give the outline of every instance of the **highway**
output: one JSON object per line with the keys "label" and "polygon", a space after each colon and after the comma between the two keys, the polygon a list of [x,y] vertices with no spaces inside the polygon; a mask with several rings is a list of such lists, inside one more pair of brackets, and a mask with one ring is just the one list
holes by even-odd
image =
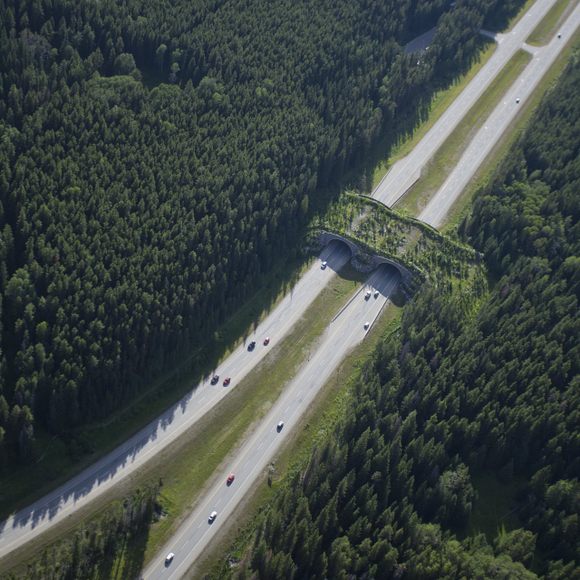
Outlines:
{"label": "highway", "polygon": [[[308,408],[321,388],[351,349],[363,340],[367,332],[364,327],[366,321],[372,324],[388,301],[399,283],[399,273],[392,267],[384,265],[371,274],[365,287],[357,292],[347,306],[325,331],[318,345],[296,376],[286,387],[284,392],[262,421],[259,427],[243,445],[237,454],[235,460],[219,476],[216,484],[208,490],[191,514],[161,553],[142,574],[145,579],[173,579],[182,578],[218,531],[220,522],[225,521],[232,513],[239,501],[254,488],[256,480],[265,470],[279,450],[284,438]],[[231,487],[225,483],[229,472],[235,473],[235,479]],[[214,509],[218,514],[214,524],[208,523],[208,516]],[[173,562],[166,566],[165,557],[170,551],[175,554]],[[280,420],[284,421],[284,428],[278,433],[276,426]],[[365,299],[366,289],[371,289],[373,293],[370,298]],[[374,296],[375,289],[380,291],[378,297]]]}
{"label": "highway", "polygon": [[[251,490],[253,485],[279,451],[283,437],[314,397],[317,391],[347,353],[365,335],[360,325],[363,320],[371,320],[378,314],[397,278],[377,271],[369,279],[368,284],[382,287],[381,298],[367,307],[378,307],[378,311],[364,311],[365,300],[355,298],[327,331],[320,346],[303,368],[250,439],[245,443],[234,461],[221,474],[216,484],[200,499],[196,509],[144,572],[144,577],[154,579],[183,578],[217,533],[221,521],[227,519],[243,496]],[[420,175],[420,171],[514,53],[523,46],[526,39],[554,2],[550,0],[542,0],[533,5],[510,33],[496,37],[500,45],[492,58],[451,106],[417,146],[410,155],[395,166],[374,192],[374,197],[391,204],[402,196]],[[529,97],[577,27],[578,9],[576,9],[561,28],[562,37],[554,39],[547,47],[535,50],[534,59],[491,115],[482,131],[486,137],[485,145],[477,141],[468,148],[455,176],[454,187],[442,187],[419,218],[438,225],[463,188],[475,174],[488,153],[517,114],[516,98],[520,99],[520,106]],[[231,471],[237,475],[231,488],[226,485],[227,473]],[[209,524],[207,518],[214,509],[218,512],[216,522]],[[275,427],[279,420],[285,420],[284,430],[278,434]],[[165,555],[171,551],[175,554],[173,561],[166,566]]]}
{"label": "highway", "polygon": [[462,92],[446,110],[409,154],[396,162],[374,190],[371,196],[392,207],[420,177],[423,170],[441,146],[511,58],[524,44],[526,39],[557,0],[537,0],[509,33],[495,35],[498,45],[494,53],[487,62],[468,84]]}
{"label": "highway", "polygon": [[[340,244],[331,244],[319,257],[328,261],[328,269],[320,269],[320,261],[316,261],[289,293],[246,340],[257,340],[256,349],[249,354],[244,343],[216,368],[221,380],[214,386],[209,384],[209,376],[176,404],[118,448],[58,489],[0,524],[0,559],[48,530],[142,467],[152,457],[173,442],[214,406],[266,356],[272,346],[283,338],[299,319],[330,279],[350,258],[350,252]],[[230,469],[237,474],[232,487],[226,487],[225,478],[200,498],[198,507],[179,530],[165,550],[146,570],[146,577],[157,578],[181,577],[219,529],[219,524],[254,483],[277,452],[284,438],[347,352],[365,336],[363,322],[374,320],[397,284],[398,274],[386,267],[382,267],[369,277],[368,284],[381,290],[379,298],[365,301],[361,295],[356,297],[326,331],[319,345],[249,440],[244,444]],[[391,206],[420,176],[421,170],[502,68],[519,48],[556,0],[538,0],[510,33],[498,37],[499,45],[495,53],[409,156],[396,163],[372,195]],[[539,80],[534,77],[547,69],[546,60],[553,50],[556,56],[577,26],[578,13],[577,9],[562,28],[567,36],[538,51],[534,59],[526,69],[534,71],[524,83],[513,88],[523,101]],[[462,167],[457,183],[437,193],[426,216],[420,218],[436,224],[450,207],[451,201],[462,180],[471,178],[484,157],[471,155]],[[488,132],[501,133],[505,117],[494,121],[498,106],[487,123]],[[163,561],[165,552],[175,551],[175,560],[167,569]],[[214,508],[219,512],[216,523],[207,525],[207,516]],[[276,433],[275,425],[282,418],[286,423],[281,433]],[[232,384],[226,389],[221,383],[226,376],[232,376]],[[506,97],[506,108],[517,113],[517,107]],[[272,344],[264,348],[262,341],[269,335]],[[531,69],[537,58],[543,64]]]}
{"label": "highway", "polygon": [[459,161],[440,188],[431,199],[421,213],[419,219],[435,227],[439,227],[450,209],[472,178],[475,172],[482,164],[508,128],[514,121],[520,109],[531,96],[536,87],[555,61],[563,47],[572,37],[580,24],[580,5],[578,5],[559,30],[560,38],[556,35],[549,44],[541,48],[527,47],[533,54],[533,59],[526,67],[504,96],[503,100],[494,110],[472,140]]}
{"label": "highway", "polygon": [[[219,365],[215,372],[221,376],[217,385],[210,385],[211,374],[178,402],[116,449],[51,493],[26,508],[19,511],[0,524],[0,558],[46,531],[98,497],[143,466],[146,462],[173,442],[228,394],[268,353],[291,330],[329,281],[350,259],[350,250],[342,244],[332,243],[321,252],[320,256],[273,310],[232,354]],[[257,342],[254,352],[248,352],[246,346],[252,339]],[[231,376],[231,384],[227,387],[223,387],[223,379]],[[262,344],[265,337],[270,337],[271,341],[267,347]],[[326,269],[321,269],[321,259],[329,263]]]}

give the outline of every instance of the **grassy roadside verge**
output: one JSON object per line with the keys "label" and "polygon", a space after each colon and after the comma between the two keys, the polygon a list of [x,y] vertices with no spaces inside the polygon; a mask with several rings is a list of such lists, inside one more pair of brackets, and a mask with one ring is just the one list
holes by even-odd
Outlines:
{"label": "grassy roadside verge", "polygon": [[432,196],[444,182],[451,169],[455,166],[470,141],[502,98],[506,91],[531,60],[531,54],[519,50],[510,60],[452,133],[443,144],[428,164],[425,171],[419,180],[401,199],[395,206],[412,215],[418,215]]}
{"label": "grassy roadside verge", "polygon": [[577,0],[557,0],[553,7],[549,10],[547,14],[532,32],[526,40],[527,43],[534,46],[542,46],[548,43],[552,38],[563,21],[572,11],[577,3]]}
{"label": "grassy roadside verge", "polygon": [[263,278],[257,292],[229,318],[227,322],[220,326],[203,347],[193,352],[171,370],[152,380],[150,386],[127,407],[109,417],[106,421],[94,423],[72,434],[68,446],[60,440],[45,433],[37,432],[36,453],[39,459],[34,463],[6,473],[0,479],[0,520],[17,510],[31,504],[74,476],[122,443],[176,402],[206,375],[241,342],[242,338],[255,323],[264,318],[284,296],[310,265],[307,260],[294,260],[281,265]]}
{"label": "grassy roadside verge", "polygon": [[513,17],[504,31],[506,32],[512,29],[521,19],[527,12],[531,7],[537,0],[526,0],[525,4],[521,7],[517,14]]}
{"label": "grassy roadside verge", "polygon": [[50,535],[50,540],[40,537],[10,557],[10,567],[21,573],[25,572],[25,565],[30,556],[67,533],[85,518],[93,517],[96,511],[106,508],[107,503],[119,498],[130,489],[162,478],[161,503],[167,516],[151,527],[148,536],[136,545],[141,553],[122,553],[119,560],[111,566],[111,578],[126,578],[125,561],[130,562],[134,568],[136,559],[146,560],[156,554],[187,515],[204,489],[214,482],[220,467],[225,465],[237,448],[278,397],[335,313],[358,286],[363,278],[348,265],[327,285],[289,335],[277,345],[273,343],[269,355],[226,397],[200,421],[147,465],[114,490],[95,502]]}
{"label": "grassy roadside verge", "polygon": [[441,230],[444,234],[453,235],[458,226],[469,211],[472,200],[477,191],[493,179],[499,166],[532,117],[545,95],[556,83],[566,66],[573,53],[580,50],[580,32],[576,32],[568,44],[560,54],[551,68],[541,81],[531,97],[526,102],[509,131],[505,133],[490,155],[476,173],[471,182],[448,212],[446,221]]}
{"label": "grassy roadside verge", "polygon": [[453,85],[446,89],[438,92],[434,95],[431,105],[428,119],[408,138],[403,140],[393,148],[389,158],[378,163],[373,172],[372,187],[373,191],[390,168],[396,161],[406,156],[412,150],[443,114],[449,106],[491,57],[495,51],[497,45],[490,40],[484,38],[483,41],[488,43],[487,47],[481,54],[476,64],[464,75],[458,79]]}
{"label": "grassy roadside verge", "polygon": [[273,349],[269,356],[252,371],[232,392],[226,399],[225,404],[207,417],[206,424],[196,429],[198,436],[177,454],[172,462],[165,464],[160,470],[163,474],[162,504],[170,516],[152,527],[145,558],[154,556],[194,505],[194,500],[209,482],[213,481],[220,466],[225,464],[282,393],[287,382],[294,376],[310,350],[329,324],[332,317],[363,280],[362,276],[351,267],[347,265],[324,289],[289,335]]}
{"label": "grassy roadside verge", "polygon": [[275,460],[275,471],[272,477],[272,486],[268,485],[266,472],[264,472],[252,495],[241,502],[220,534],[220,539],[211,546],[205,557],[199,560],[189,572],[189,577],[200,577],[205,574],[216,580],[228,577],[229,568],[223,554],[234,560],[240,560],[252,539],[259,515],[265,511],[277,492],[284,486],[288,485],[294,473],[303,469],[308,461],[313,447],[331,434],[335,426],[344,416],[348,409],[353,396],[353,387],[365,363],[369,359],[379,342],[387,335],[398,329],[402,312],[402,303],[397,300],[386,308],[366,339],[345,358],[337,370],[320,391],[307,414],[303,416],[282,450]]}

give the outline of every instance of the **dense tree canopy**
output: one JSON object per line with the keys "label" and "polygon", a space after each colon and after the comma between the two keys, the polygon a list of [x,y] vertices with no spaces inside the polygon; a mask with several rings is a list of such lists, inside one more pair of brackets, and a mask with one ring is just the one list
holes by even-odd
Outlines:
{"label": "dense tree canopy", "polygon": [[[197,342],[247,296],[259,274],[292,249],[308,214],[310,196],[363,156],[380,132],[414,110],[441,76],[469,64],[476,50],[477,29],[498,3],[511,9],[521,2],[461,0],[452,9],[446,0],[319,0],[312,2],[289,0],[180,0],[170,4],[157,0],[0,0],[0,299],[3,355],[0,361],[0,449],[24,458],[31,454],[35,425],[57,433],[107,414],[132,398],[145,380]],[[426,58],[418,60],[401,49],[405,41],[439,21],[441,31]]]}
{"label": "dense tree canopy", "polygon": [[[399,337],[386,339],[356,385],[355,404],[331,438],[312,454],[308,467],[281,491],[273,508],[260,520],[251,552],[240,568],[238,577],[294,578],[533,578],[539,573],[550,579],[579,578],[580,560],[578,525],[580,506],[580,360],[578,302],[580,291],[580,236],[578,231],[580,172],[580,62],[576,57],[542,106],[521,141],[514,147],[497,180],[482,192],[462,231],[482,251],[498,279],[488,299],[466,315],[460,297],[446,285],[425,289],[406,307]],[[455,532],[465,533],[478,494],[475,475],[490,473],[505,483],[516,477],[522,484],[513,508],[522,526],[508,531],[500,528],[495,539],[471,533],[460,542]]]}

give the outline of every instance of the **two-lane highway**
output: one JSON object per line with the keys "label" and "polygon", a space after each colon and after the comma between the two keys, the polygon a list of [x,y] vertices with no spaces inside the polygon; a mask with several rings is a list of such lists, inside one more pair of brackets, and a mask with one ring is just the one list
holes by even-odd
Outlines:
{"label": "two-lane highway", "polygon": [[487,62],[409,154],[395,163],[373,192],[372,196],[389,206],[394,205],[420,177],[422,172],[436,152],[455,129],[470,109],[489,86],[511,58],[522,46],[529,35],[557,0],[537,0],[509,33],[500,36],[496,50]]}
{"label": "two-lane highway", "polygon": [[[51,493],[11,517],[0,525],[0,558],[51,528],[78,509],[86,505],[144,465],[151,458],[178,438],[217,404],[246,376],[289,331],[304,314],[308,307],[325,287],[332,276],[350,260],[350,251],[344,245],[332,243],[320,253],[320,259],[327,261],[327,268],[322,270],[318,259],[265,319],[256,328],[246,341],[256,340],[257,345],[254,351],[249,353],[245,344],[237,348],[215,371],[221,376],[217,385],[210,385],[210,376],[195,387],[177,403],[119,447]],[[231,377],[231,385],[227,388],[222,386],[225,377]],[[271,343],[266,347],[262,345],[264,337],[271,337]]]}
{"label": "two-lane highway", "polygon": [[580,4],[575,9],[562,26],[559,32],[548,45],[540,48],[532,48],[534,57],[507,92],[502,101],[493,111],[467,147],[462,156],[445,181],[420,214],[419,219],[436,227],[441,225],[452,206],[457,200],[472,178],[476,170],[481,166],[513,122],[524,105],[557,58],[563,48],[576,32],[580,24]]}
{"label": "two-lane highway", "polygon": [[[286,387],[282,395],[238,453],[235,460],[222,473],[218,481],[204,496],[197,507],[158,557],[144,572],[144,577],[153,579],[166,578],[176,579],[183,577],[217,532],[221,522],[229,517],[242,497],[251,491],[259,474],[263,472],[276,454],[285,438],[311,404],[320,389],[338,367],[350,350],[363,340],[368,331],[365,327],[366,322],[371,326],[397,287],[400,275],[393,267],[382,266],[369,277],[367,286],[357,292],[354,298],[335,320],[329,325],[317,346],[296,376]],[[235,479],[231,487],[225,483],[229,472],[235,473]],[[172,564],[166,565],[165,555],[172,551],[175,555]],[[212,525],[208,521],[208,515],[215,510],[218,514]],[[276,427],[279,421],[284,421],[284,426],[279,432]],[[371,295],[365,299],[366,290],[371,290]]]}
{"label": "two-lane highway", "polygon": [[[247,340],[257,340],[258,346],[254,352],[248,354],[245,344],[239,347],[216,370],[221,379],[217,386],[211,386],[208,379],[194,388],[186,397],[117,449],[49,495],[0,524],[0,559],[51,528],[131,474],[181,435],[227,394],[228,389],[222,387],[223,377],[232,376],[232,389],[270,350],[262,345],[263,338],[270,336],[273,344],[279,341],[298,320],[327,283],[332,273],[348,261],[350,254],[344,246],[336,245],[321,255],[321,259],[328,261],[328,269],[322,270],[319,262],[313,265],[298,283]],[[201,498],[199,507],[191,517],[193,527],[181,528],[169,548],[177,554],[174,563],[166,570],[161,558],[154,561],[146,573],[152,577],[179,577],[201,552],[218,529],[220,520],[227,516],[275,454],[284,436],[315,396],[316,392],[351,347],[364,337],[363,323],[377,315],[398,278],[396,274],[386,275],[383,268],[371,278],[383,293],[376,299],[355,299],[331,325],[321,341],[320,349],[313,351],[309,360],[250,440],[244,446],[234,465],[238,472],[234,486],[225,490],[225,471],[223,485]],[[373,194],[390,206],[410,187],[424,166],[523,42],[557,0],[537,0],[512,31],[502,36],[496,52],[410,155],[394,166]],[[212,500],[219,509],[218,519],[213,526],[202,526],[213,507]],[[279,435],[271,431],[282,417],[286,425]],[[461,172],[465,175],[472,175],[476,168],[464,166]],[[564,42],[559,45],[552,43],[559,53],[563,46]],[[565,31],[569,32],[567,20]]]}

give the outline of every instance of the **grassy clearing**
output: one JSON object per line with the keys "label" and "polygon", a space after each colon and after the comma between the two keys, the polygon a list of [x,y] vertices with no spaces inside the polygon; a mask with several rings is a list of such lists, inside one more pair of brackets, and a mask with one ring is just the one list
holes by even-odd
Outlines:
{"label": "grassy clearing", "polygon": [[514,480],[508,483],[501,483],[494,474],[488,472],[474,476],[473,481],[474,486],[477,490],[479,496],[474,504],[468,528],[469,535],[474,535],[478,533],[484,533],[491,542],[502,527],[508,532],[521,526],[514,506],[516,494],[524,482],[520,480]]}
{"label": "grassy clearing", "polygon": [[402,312],[402,299],[397,298],[384,311],[365,340],[345,358],[337,370],[320,391],[307,414],[303,416],[275,462],[275,472],[269,487],[265,472],[260,482],[255,487],[252,496],[247,498],[236,510],[229,519],[229,525],[222,529],[219,540],[214,543],[204,558],[200,560],[190,572],[191,577],[201,576],[201,571],[209,573],[211,578],[220,579],[228,577],[229,568],[225,558],[241,559],[252,539],[259,514],[266,510],[278,491],[284,486],[289,485],[292,475],[306,466],[313,448],[324,441],[346,414],[353,396],[353,387],[365,363],[369,359],[379,342],[387,335],[398,329]]}
{"label": "grassy clearing", "polygon": [[509,151],[529,122],[546,93],[555,85],[566,66],[572,54],[580,49],[580,33],[577,32],[559,56],[530,98],[525,103],[509,131],[504,134],[502,138],[477,172],[469,185],[448,212],[446,221],[441,229],[443,233],[453,236],[457,231],[458,226],[470,210],[472,200],[479,190],[494,179],[503,159],[508,155]]}
{"label": "grassy clearing", "polygon": [[526,40],[527,43],[534,46],[542,46],[546,44],[552,39],[558,28],[577,4],[577,0],[558,0]]}
{"label": "grassy clearing", "polygon": [[392,165],[398,160],[406,156],[418,143],[437,121],[455,99],[479,71],[484,66],[495,51],[496,45],[494,42],[486,38],[481,39],[488,46],[481,54],[476,64],[464,75],[458,78],[454,84],[448,88],[437,92],[434,96],[432,101],[428,120],[421,124],[409,138],[405,139],[393,148],[389,158],[378,163],[374,169],[372,183],[372,189],[374,190]]}
{"label": "grassy clearing", "polygon": [[445,180],[451,170],[457,163],[468,144],[517,77],[521,73],[532,58],[528,52],[518,51],[506,65],[488,88],[468,112],[464,118],[438,151],[429,163],[420,179],[396,205],[397,208],[417,216]]}
{"label": "grassy clearing", "polygon": [[281,265],[263,278],[257,292],[229,318],[202,347],[183,357],[171,370],[151,381],[149,387],[127,407],[112,415],[105,421],[86,426],[72,435],[68,444],[37,429],[36,462],[5,473],[0,478],[0,519],[4,519],[11,513],[34,502],[90,465],[123,442],[177,401],[205,376],[240,343],[254,325],[268,314],[295,283],[309,265],[306,261],[293,260]]}

